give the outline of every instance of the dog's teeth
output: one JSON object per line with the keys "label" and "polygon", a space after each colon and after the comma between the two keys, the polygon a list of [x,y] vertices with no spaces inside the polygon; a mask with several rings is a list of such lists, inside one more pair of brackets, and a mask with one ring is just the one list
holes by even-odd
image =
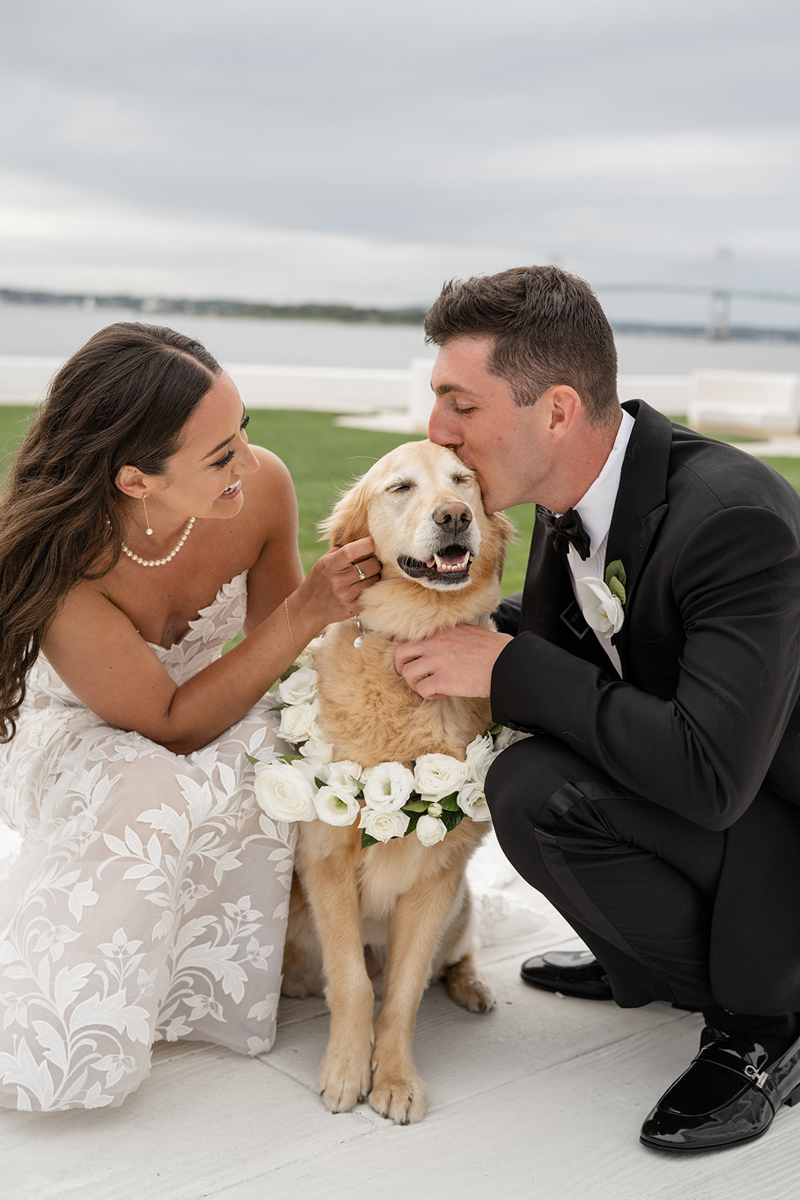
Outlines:
{"label": "dog's teeth", "polygon": [[434,553],[433,557],[437,570],[440,571],[447,569],[438,555]]}

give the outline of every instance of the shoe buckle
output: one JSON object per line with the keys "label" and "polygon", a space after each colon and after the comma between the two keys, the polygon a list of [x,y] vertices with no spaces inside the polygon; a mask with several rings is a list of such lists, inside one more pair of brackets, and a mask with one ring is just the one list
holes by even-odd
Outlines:
{"label": "shoe buckle", "polygon": [[744,1074],[753,1081],[756,1087],[762,1089],[768,1078],[768,1073],[765,1071],[759,1072],[752,1064],[747,1064],[744,1068]]}

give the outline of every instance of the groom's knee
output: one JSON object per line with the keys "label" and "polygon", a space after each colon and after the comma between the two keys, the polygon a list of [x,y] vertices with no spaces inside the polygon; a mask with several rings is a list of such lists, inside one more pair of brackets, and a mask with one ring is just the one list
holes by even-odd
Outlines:
{"label": "groom's knee", "polygon": [[548,807],[569,782],[590,778],[600,773],[585,760],[553,736],[540,734],[516,743],[501,753],[492,765],[485,781],[485,792],[499,842],[507,856],[521,873],[536,886],[540,870],[547,872],[541,861],[536,830],[551,823]]}

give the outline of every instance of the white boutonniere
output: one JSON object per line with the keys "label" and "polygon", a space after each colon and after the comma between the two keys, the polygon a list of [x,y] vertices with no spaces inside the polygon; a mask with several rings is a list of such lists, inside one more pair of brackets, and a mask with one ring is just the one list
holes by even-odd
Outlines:
{"label": "white boutonniere", "polygon": [[626,601],[626,593],[625,588],[626,574],[621,560],[614,560],[606,569],[605,582],[598,578],[586,577],[576,581],[584,617],[589,626],[609,639],[621,629],[624,621],[623,607]]}

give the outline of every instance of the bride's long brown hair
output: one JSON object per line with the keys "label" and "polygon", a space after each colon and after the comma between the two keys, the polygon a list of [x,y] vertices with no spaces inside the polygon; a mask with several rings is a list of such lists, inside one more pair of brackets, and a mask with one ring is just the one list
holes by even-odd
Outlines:
{"label": "bride's long brown hair", "polygon": [[124,534],[125,498],[114,482],[123,464],[136,465],[144,474],[163,475],[168,460],[179,447],[182,428],[222,369],[199,342],[167,328],[136,323],[117,323],[98,332],[56,373],[43,406],[29,428],[0,497],[0,743],[14,736],[18,713],[25,696],[27,675],[39,653],[45,629],[68,591],[80,580],[103,577],[117,563]]}

